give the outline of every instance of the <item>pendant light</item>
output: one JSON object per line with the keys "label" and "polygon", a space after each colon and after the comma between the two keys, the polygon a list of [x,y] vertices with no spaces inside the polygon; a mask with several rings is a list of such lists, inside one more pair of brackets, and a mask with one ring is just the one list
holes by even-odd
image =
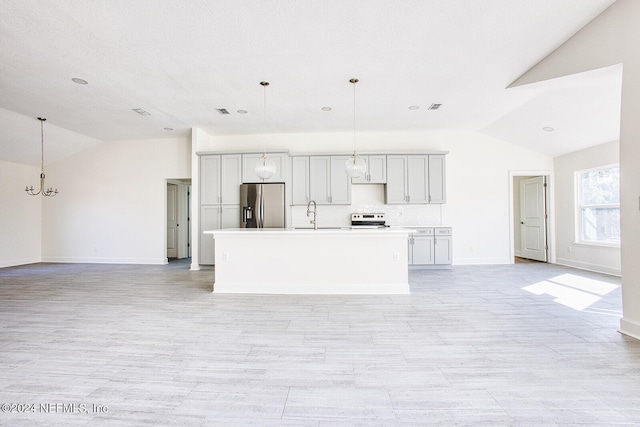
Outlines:
{"label": "pendant light", "polygon": [[348,81],[353,84],[353,154],[345,163],[345,171],[347,175],[353,178],[357,178],[363,176],[366,172],[366,163],[363,157],[359,157],[356,153],[356,93],[355,86],[360,80],[353,78]]}
{"label": "pendant light", "polygon": [[55,190],[51,187],[45,190],[44,156],[44,136],[43,125],[47,118],[37,117],[41,124],[41,164],[40,185],[40,189],[36,193],[33,186],[29,187],[28,185],[25,189],[26,193],[33,196],[40,194],[45,197],[55,197],[58,193],[57,187]]}
{"label": "pendant light", "polygon": [[267,109],[266,108],[266,89],[268,85],[269,87],[269,82],[263,81],[259,84],[263,86],[264,97],[263,95],[263,108],[264,146],[263,153],[261,157],[257,162],[255,166],[255,171],[256,175],[262,179],[269,179],[275,174],[276,170],[276,166],[274,162],[267,157],[266,150],[266,135],[267,131],[266,122]]}

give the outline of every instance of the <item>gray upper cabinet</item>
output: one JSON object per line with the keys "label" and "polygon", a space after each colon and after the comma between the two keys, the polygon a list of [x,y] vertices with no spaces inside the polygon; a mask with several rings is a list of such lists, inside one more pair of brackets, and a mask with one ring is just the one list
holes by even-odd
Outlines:
{"label": "gray upper cabinet", "polygon": [[344,204],[349,205],[351,202],[351,181],[345,170],[345,164],[350,156],[331,156],[330,187],[330,192],[331,204]]}
{"label": "gray upper cabinet", "polygon": [[308,156],[294,156],[291,161],[292,163],[292,181],[291,185],[292,189],[292,205],[306,205],[309,201],[310,186],[309,179],[309,162],[310,160]]}
{"label": "gray upper cabinet", "polygon": [[241,155],[221,155],[221,204],[240,204],[240,197],[239,190],[241,182]]}
{"label": "gray upper cabinet", "polygon": [[[310,156],[308,165],[309,173],[309,191],[308,200],[313,200],[318,204],[331,204],[336,205],[343,204],[347,205],[351,203],[351,183],[349,178],[344,169],[344,165],[349,156]],[[294,188],[294,193],[298,193],[297,200],[301,201],[302,190]]]}
{"label": "gray upper cabinet", "polygon": [[276,164],[276,172],[271,178],[265,179],[259,178],[255,172],[255,165],[262,156],[262,153],[254,153],[250,154],[242,154],[242,183],[275,182],[285,182],[286,173],[285,169],[289,158],[288,154],[280,153],[267,153],[268,158]]}
{"label": "gray upper cabinet", "polygon": [[364,176],[356,178],[352,178],[352,184],[386,184],[386,174],[387,168],[386,163],[387,159],[387,155],[369,155],[367,156],[362,156],[367,164],[367,170]]}
{"label": "gray upper cabinet", "polygon": [[445,155],[387,155],[387,182],[385,195],[387,204],[412,204],[445,203]]}
{"label": "gray upper cabinet", "polygon": [[208,155],[200,157],[200,183],[201,193],[200,200],[202,205],[208,205],[219,204],[221,199],[220,190],[220,155]]}
{"label": "gray upper cabinet", "polygon": [[331,204],[330,193],[330,185],[331,163],[330,156],[311,156],[309,159],[309,199],[314,201],[318,204]]}
{"label": "gray upper cabinet", "polygon": [[446,189],[445,179],[446,175],[445,166],[445,155],[429,155],[429,203],[446,203],[446,194],[445,187]]}
{"label": "gray upper cabinet", "polygon": [[239,204],[239,186],[241,182],[241,155],[205,155],[200,157],[201,195],[201,205],[226,204]]}

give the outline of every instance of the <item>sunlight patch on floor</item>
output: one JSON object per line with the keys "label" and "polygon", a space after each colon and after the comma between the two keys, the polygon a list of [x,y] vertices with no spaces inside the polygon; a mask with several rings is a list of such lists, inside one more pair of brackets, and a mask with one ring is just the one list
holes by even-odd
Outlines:
{"label": "sunlight patch on floor", "polygon": [[555,297],[554,301],[565,306],[581,311],[589,307],[606,295],[620,286],[609,283],[583,277],[571,274],[564,274],[559,276],[521,288],[536,295],[541,295],[545,294]]}

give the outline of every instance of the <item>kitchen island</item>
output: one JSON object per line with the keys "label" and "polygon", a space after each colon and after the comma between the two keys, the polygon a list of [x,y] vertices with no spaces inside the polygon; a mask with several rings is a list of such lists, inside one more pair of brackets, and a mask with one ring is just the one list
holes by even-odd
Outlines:
{"label": "kitchen island", "polygon": [[215,239],[215,279],[213,289],[214,293],[314,294],[409,294],[407,236],[415,230],[401,228],[363,229],[227,229],[204,231]]}

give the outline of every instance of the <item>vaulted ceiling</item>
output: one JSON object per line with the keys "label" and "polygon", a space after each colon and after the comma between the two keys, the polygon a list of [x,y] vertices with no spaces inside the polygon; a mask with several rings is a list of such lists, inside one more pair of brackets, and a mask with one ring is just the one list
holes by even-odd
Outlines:
{"label": "vaulted ceiling", "polygon": [[[46,116],[45,137],[48,163],[100,143],[116,140],[186,136],[193,126],[215,135],[263,133],[263,89],[258,82],[267,79],[267,133],[348,132],[353,126],[353,92],[349,79],[357,76],[357,128],[362,131],[408,131],[463,130],[482,132],[553,156],[618,138],[621,70],[619,66],[523,87],[508,88],[510,84],[612,4],[615,0],[334,0],[312,1],[288,0],[108,0],[100,1],[62,0],[3,0],[0,4],[0,156],[2,160],[30,164],[39,164],[40,127],[36,117]],[[89,84],[76,84],[72,78],[84,79]],[[150,114],[141,115],[132,110],[141,108]],[[428,109],[433,104],[443,104],[437,111]],[[224,107],[230,114],[218,113]]]}

